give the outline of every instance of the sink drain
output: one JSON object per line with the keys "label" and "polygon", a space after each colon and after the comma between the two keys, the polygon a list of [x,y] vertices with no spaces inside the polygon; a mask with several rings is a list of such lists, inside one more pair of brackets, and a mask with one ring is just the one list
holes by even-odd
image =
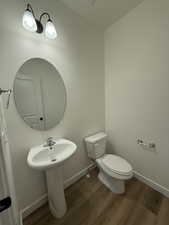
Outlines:
{"label": "sink drain", "polygon": [[55,162],[56,160],[57,159],[52,159],[51,162]]}

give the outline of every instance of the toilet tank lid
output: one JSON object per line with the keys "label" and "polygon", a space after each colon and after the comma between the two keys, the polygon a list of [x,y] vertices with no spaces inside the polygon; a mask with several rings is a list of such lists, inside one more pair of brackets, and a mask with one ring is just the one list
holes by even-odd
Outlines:
{"label": "toilet tank lid", "polygon": [[98,141],[107,137],[107,134],[103,132],[98,132],[100,133],[97,133],[88,137],[85,138],[85,141],[91,143],[96,143]]}

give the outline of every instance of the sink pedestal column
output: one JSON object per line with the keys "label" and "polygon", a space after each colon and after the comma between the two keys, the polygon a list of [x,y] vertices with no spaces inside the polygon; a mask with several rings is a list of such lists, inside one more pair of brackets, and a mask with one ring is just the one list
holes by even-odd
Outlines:
{"label": "sink pedestal column", "polygon": [[48,191],[48,197],[49,205],[51,212],[54,217],[59,218],[63,216],[66,212],[67,208],[65,199],[63,182],[62,173],[62,168],[60,165],[59,167],[53,168],[46,170],[46,174]]}

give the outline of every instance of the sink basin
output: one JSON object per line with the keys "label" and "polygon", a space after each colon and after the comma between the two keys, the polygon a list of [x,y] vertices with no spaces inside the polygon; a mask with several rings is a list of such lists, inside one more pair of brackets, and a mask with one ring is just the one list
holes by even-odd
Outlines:
{"label": "sink basin", "polygon": [[50,209],[53,216],[57,218],[61,218],[66,212],[67,208],[64,192],[63,180],[62,171],[62,166],[65,161],[73,155],[76,151],[77,145],[72,142],[66,139],[58,139],[52,147],[41,145],[36,147],[31,148],[28,155],[27,160],[28,165],[32,168],[38,170],[44,170],[46,174],[46,178],[48,191],[48,200]]}
{"label": "sink basin", "polygon": [[29,166],[33,168],[41,170],[45,170],[55,166],[59,166],[61,164],[66,160],[72,156],[75,152],[77,147],[76,146],[74,143],[68,140],[64,139],[60,139],[54,142],[56,143],[51,147],[44,147],[44,145],[42,145],[35,147],[31,149],[28,155],[27,161]]}

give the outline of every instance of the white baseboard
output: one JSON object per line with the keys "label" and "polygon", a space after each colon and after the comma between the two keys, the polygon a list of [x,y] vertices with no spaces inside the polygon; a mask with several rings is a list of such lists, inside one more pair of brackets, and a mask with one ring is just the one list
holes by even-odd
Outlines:
{"label": "white baseboard", "polygon": [[83,169],[82,170],[71,177],[64,181],[64,187],[65,189],[77,181],[82,177],[86,175],[88,172],[90,170],[94,168],[95,168],[95,164],[90,164],[89,166]]}
{"label": "white baseboard", "polygon": [[22,218],[23,219],[27,217],[28,216],[38,208],[45,204],[47,201],[47,194],[44,194],[43,196],[38,199],[28,206],[21,210]]}
{"label": "white baseboard", "polygon": [[140,172],[134,171],[134,176],[138,179],[154,189],[155,190],[159,192],[165,196],[169,198],[169,189],[168,189],[161,185],[146,177],[139,173]]}
{"label": "white baseboard", "polygon": [[[20,224],[22,225],[22,220],[28,216],[32,213],[37,209],[43,205],[48,201],[47,197],[47,193],[43,195],[43,196],[36,200],[31,204],[26,207],[20,211],[20,217],[21,223]],[[67,188],[68,187],[77,181],[82,177],[86,175],[88,172],[88,170],[92,169],[96,166],[94,164],[90,164],[89,166],[83,169],[79,172],[71,177],[64,181],[64,188]]]}

